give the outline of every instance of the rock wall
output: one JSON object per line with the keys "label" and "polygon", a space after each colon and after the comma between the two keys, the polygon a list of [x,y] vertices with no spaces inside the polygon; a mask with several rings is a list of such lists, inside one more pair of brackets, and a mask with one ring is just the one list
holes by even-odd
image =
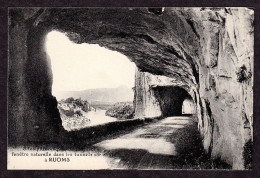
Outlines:
{"label": "rock wall", "polygon": [[[8,143],[21,143],[25,142],[24,119],[23,115],[27,105],[26,101],[24,99],[25,92],[24,85],[24,80],[25,80],[23,72],[25,63],[28,57],[26,44],[28,32],[29,31],[26,27],[25,20],[20,17],[14,17],[13,18],[14,14],[10,13],[11,23],[9,26],[9,49],[10,47],[8,65],[9,65],[8,72],[8,131]],[[19,71],[21,72],[14,72]]]}
{"label": "rock wall", "polygon": [[[178,10],[178,13],[186,18],[188,17],[193,25],[193,29],[200,38],[201,55],[197,62],[199,69],[199,82],[197,88],[192,85],[186,85],[184,80],[179,80],[174,77],[156,76],[147,73],[144,77],[149,78],[149,83],[142,83],[147,88],[159,85],[164,86],[174,85],[184,87],[193,98],[196,103],[197,116],[199,121],[199,128],[203,137],[204,146],[208,153],[214,158],[219,158],[227,162],[232,165],[234,169],[243,169],[245,165],[243,154],[245,145],[253,140],[253,46],[254,42],[253,29],[253,11],[245,8],[207,9],[191,8],[193,9]],[[153,106],[147,102],[145,105]],[[152,90],[147,97],[151,96]]]}
{"label": "rock wall", "polygon": [[45,50],[45,38],[47,31],[45,28],[35,27],[34,15],[38,16],[37,11],[22,11],[21,9],[16,11],[10,11],[9,38],[9,60],[8,83],[8,144],[14,146],[27,144],[30,142],[57,142],[60,129],[63,130],[57,107],[57,100],[51,95],[52,76],[50,62]]}
{"label": "rock wall", "polygon": [[201,31],[199,31],[202,53],[199,72],[200,79],[199,86],[199,93],[201,101],[201,105],[204,109],[202,122],[200,124],[200,129],[203,136],[204,134],[204,145],[211,153],[212,157],[219,157],[232,165],[234,169],[243,169],[243,146],[252,139],[253,125],[253,46],[254,42],[253,33],[253,11],[245,8],[228,9],[219,9],[218,11],[204,10],[208,13],[202,13],[196,12],[201,22]]}
{"label": "rock wall", "polygon": [[159,102],[156,98],[155,95],[154,90],[151,89],[150,84],[151,86],[150,81],[152,76],[153,75],[145,72],[140,72],[137,68],[135,76],[135,98],[134,102],[135,114],[135,118],[154,118],[161,117],[162,115],[162,113]]}
{"label": "rock wall", "polygon": [[50,69],[50,62],[44,48],[44,38],[49,31],[54,30],[65,32],[70,39],[77,43],[94,43],[112,50],[120,52],[125,55],[136,64],[139,69],[136,74],[136,92],[135,103],[136,117],[140,118],[149,117],[158,117],[163,114],[153,88],[160,86],[177,86],[183,88],[191,97],[196,105],[196,114],[198,122],[198,127],[202,136],[205,150],[215,158],[219,158],[232,165],[234,169],[242,169],[246,167],[243,153],[244,145],[253,140],[253,51],[254,39],[253,30],[254,11],[246,8],[159,8],[155,11],[150,8],[69,8],[65,9],[53,8],[37,8],[17,9],[10,9],[9,40],[9,73],[8,78],[9,82],[8,89],[9,142],[18,143],[23,143],[27,141],[54,141],[60,127],[61,123],[57,109],[57,101],[51,96],[52,75]]}

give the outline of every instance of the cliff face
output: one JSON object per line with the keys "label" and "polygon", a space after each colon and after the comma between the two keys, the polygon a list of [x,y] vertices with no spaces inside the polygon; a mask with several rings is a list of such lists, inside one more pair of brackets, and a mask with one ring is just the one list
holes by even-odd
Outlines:
{"label": "cliff face", "polygon": [[49,142],[57,141],[60,130],[62,130],[62,124],[57,107],[57,101],[51,94],[52,76],[50,62],[45,50],[45,38],[47,31],[41,28],[35,28],[34,25],[35,20],[34,17],[39,15],[38,9],[24,10],[18,9],[13,11],[9,11],[10,24],[9,25],[9,45],[8,88],[8,145],[21,145],[31,141],[40,142],[51,141]]}
{"label": "cliff face", "polygon": [[[203,137],[204,145],[205,149],[215,158],[220,158],[239,169],[243,167],[243,146],[248,142],[252,141],[253,131],[253,64],[253,11],[246,9],[223,9],[213,10],[207,9],[203,10],[195,9],[187,9],[184,11],[178,11],[179,16],[181,13],[185,17],[191,17],[188,24],[193,24],[193,29],[200,42],[201,52],[197,59],[198,70],[199,74],[198,85],[194,86],[190,81],[185,87],[185,79],[174,81],[175,77],[170,78],[154,76],[151,74],[144,74],[143,78],[149,78],[149,81],[157,81],[158,82],[141,83],[147,88],[159,85],[172,86],[180,86],[187,90],[197,104],[197,114],[200,130]],[[153,90],[144,96],[151,98],[149,95],[153,95]],[[150,106],[157,108],[152,101]],[[143,108],[147,108],[145,103]],[[150,117],[149,114],[144,117]],[[160,115],[159,111],[156,115]],[[137,80],[143,81],[138,78]],[[159,80],[161,84],[158,84]]]}
{"label": "cliff face", "polygon": [[[204,139],[204,146],[210,151],[213,157],[219,157],[225,160],[235,168],[242,168],[243,162],[242,154],[244,144],[253,138],[253,130],[252,126],[253,122],[253,47],[253,11],[246,9],[230,9],[224,10],[222,9],[217,12],[213,12],[208,10],[208,14],[205,15],[198,13],[201,20],[201,28],[203,29],[200,33],[200,41],[202,52],[202,57],[200,61],[199,74],[199,94],[201,101],[201,107],[203,111],[199,126]],[[206,19],[213,19],[207,21]]]}
{"label": "cliff face", "polygon": [[[16,133],[20,133],[21,138],[16,137],[15,134],[9,134],[10,139],[15,141],[24,139],[28,132],[32,141],[40,138],[44,140],[51,140],[53,134],[45,134],[44,130],[38,131],[28,126],[25,133],[25,125],[32,120],[40,125],[47,126],[52,130],[62,124],[56,118],[55,99],[53,100],[51,93],[52,80],[48,57],[44,51],[45,36],[50,31],[55,29],[66,33],[71,40],[77,43],[94,43],[122,53],[137,65],[138,69],[136,74],[135,117],[141,118],[150,117],[159,117],[164,114],[161,105],[163,96],[158,95],[162,87],[169,86],[182,88],[173,92],[183,92],[183,97],[179,98],[178,102],[188,95],[192,98],[196,105],[196,115],[198,122],[198,127],[203,138],[204,148],[215,158],[220,158],[232,165],[234,169],[244,169],[244,159],[243,155],[244,145],[252,140],[253,106],[253,11],[246,8],[163,8],[154,9],[142,8],[124,8],[116,9],[112,8],[58,9],[46,8],[47,9],[11,9],[10,14],[11,19],[10,23],[9,98],[10,103],[9,116],[9,128]],[[21,118],[20,113],[32,113]],[[36,66],[41,66],[40,70],[35,70]],[[53,107],[49,108],[48,102],[52,103]],[[24,105],[25,101],[32,104]],[[46,118],[39,122],[39,118]],[[57,124],[48,124],[53,121]]]}

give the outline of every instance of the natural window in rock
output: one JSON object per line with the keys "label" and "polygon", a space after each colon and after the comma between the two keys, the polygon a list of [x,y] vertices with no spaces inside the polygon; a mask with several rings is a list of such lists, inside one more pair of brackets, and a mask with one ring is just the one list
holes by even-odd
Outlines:
{"label": "natural window in rock", "polygon": [[89,44],[85,43],[81,44],[76,44],[69,40],[66,34],[56,31],[52,31],[47,35],[46,42],[46,50],[51,60],[51,64],[53,77],[52,94],[57,98],[60,115],[63,122],[63,125],[66,130],[75,130],[90,126],[121,120],[133,118],[134,113],[133,106],[134,91],[133,90],[135,79],[135,64],[132,62],[125,56],[115,51],[111,51],[96,44]]}

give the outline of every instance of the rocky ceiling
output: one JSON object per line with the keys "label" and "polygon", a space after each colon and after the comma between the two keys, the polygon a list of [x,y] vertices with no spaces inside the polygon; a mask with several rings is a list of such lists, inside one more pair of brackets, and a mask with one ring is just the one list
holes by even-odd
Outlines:
{"label": "rocky ceiling", "polygon": [[49,30],[58,30],[66,33],[69,38],[76,43],[81,43],[98,44],[109,49],[120,52],[125,55],[139,67],[142,71],[146,71],[154,74],[170,76],[182,81],[189,86],[198,83],[198,56],[200,56],[199,33],[196,22],[182,12],[182,9],[178,8],[124,8],[81,8],[49,9],[47,8],[34,11],[28,12],[28,19],[33,12],[33,25],[39,27],[45,27]]}

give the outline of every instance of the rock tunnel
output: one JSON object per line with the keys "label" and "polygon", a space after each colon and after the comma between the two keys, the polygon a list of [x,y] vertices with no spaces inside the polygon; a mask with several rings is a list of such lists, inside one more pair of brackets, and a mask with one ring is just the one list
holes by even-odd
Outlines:
{"label": "rock tunnel", "polygon": [[[138,68],[136,72],[135,107],[135,118],[151,118],[179,114],[183,113],[181,107],[185,98],[190,96],[195,104],[198,127],[202,136],[204,149],[214,158],[219,158],[225,161],[236,169],[244,169],[245,161],[243,154],[245,144],[253,140],[253,28],[254,12],[246,8],[148,8],[17,8],[10,8],[9,13],[9,57],[8,86],[8,145],[21,145],[29,142],[52,141],[58,141],[63,129],[57,108],[57,102],[51,93],[52,79],[51,64],[45,49],[45,40],[48,33],[53,30],[64,32],[74,43],[81,43],[98,44],[103,47],[120,52],[134,62]],[[167,102],[168,95],[176,100]],[[169,107],[174,108],[167,112]],[[178,93],[178,99],[174,93]],[[171,103],[177,103],[174,107]]]}
{"label": "rock tunnel", "polygon": [[160,104],[161,112],[162,110],[162,115],[163,117],[174,116],[178,116],[182,115],[183,101],[187,98],[191,96],[187,93],[187,91],[182,88],[178,87],[166,86],[160,86],[162,87],[158,87],[154,88],[155,95]]}

